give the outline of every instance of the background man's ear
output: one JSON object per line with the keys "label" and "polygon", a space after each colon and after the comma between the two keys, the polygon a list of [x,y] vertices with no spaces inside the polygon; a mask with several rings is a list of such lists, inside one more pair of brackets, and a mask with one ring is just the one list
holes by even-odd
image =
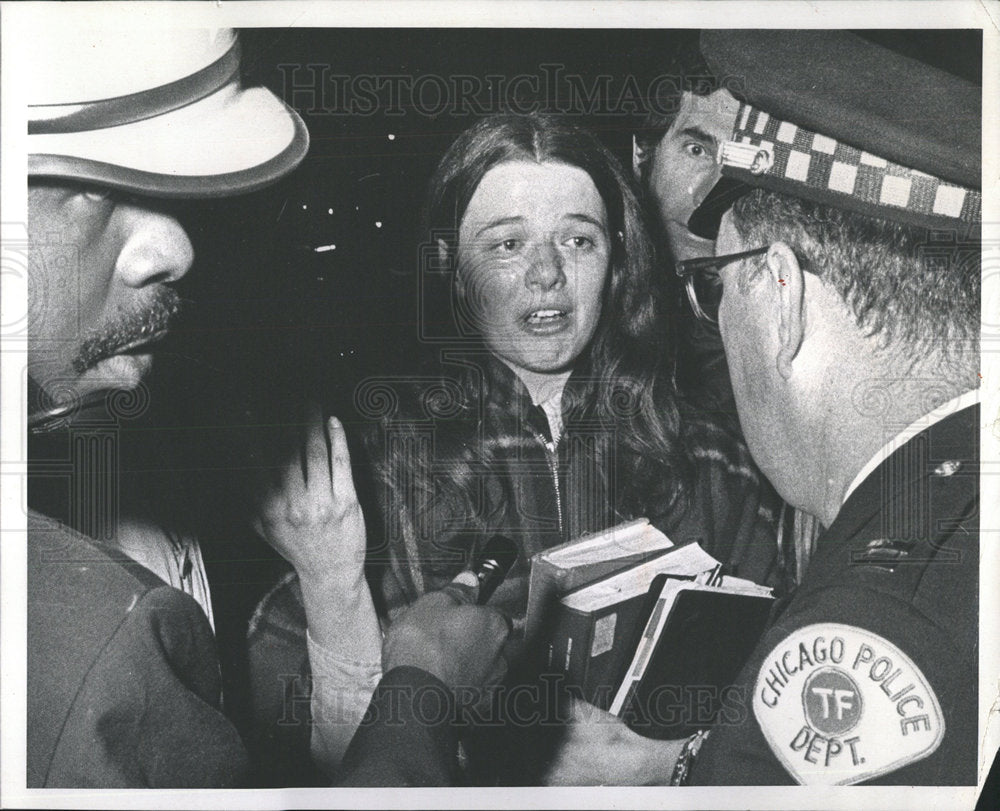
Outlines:
{"label": "background man's ear", "polygon": [[634,176],[638,180],[642,179],[644,169],[644,165],[648,163],[651,157],[652,150],[643,146],[637,141],[636,136],[633,135],[632,142],[632,167]]}
{"label": "background man's ear", "polygon": [[784,242],[778,241],[771,245],[766,256],[766,266],[777,297],[779,321],[779,351],[775,361],[779,374],[786,380],[791,376],[793,362],[801,347],[805,331],[805,319],[804,298],[805,278],[804,273],[793,250]]}

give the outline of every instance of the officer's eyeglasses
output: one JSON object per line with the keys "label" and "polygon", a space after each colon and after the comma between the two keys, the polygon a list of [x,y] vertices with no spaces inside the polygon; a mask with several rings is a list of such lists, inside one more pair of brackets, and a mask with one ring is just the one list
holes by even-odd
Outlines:
{"label": "officer's eyeglasses", "polygon": [[676,266],[676,275],[685,280],[687,295],[695,315],[700,319],[711,324],[717,324],[719,307],[722,296],[722,284],[719,274],[720,268],[731,262],[767,253],[769,245],[751,250],[718,256],[702,257],[677,261]]}

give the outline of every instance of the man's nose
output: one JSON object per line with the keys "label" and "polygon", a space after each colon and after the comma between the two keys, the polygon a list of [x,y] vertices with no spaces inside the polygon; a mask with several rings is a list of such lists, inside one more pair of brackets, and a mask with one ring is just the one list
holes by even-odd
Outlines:
{"label": "man's nose", "polygon": [[557,247],[549,243],[543,243],[536,246],[531,255],[531,263],[525,278],[528,288],[538,288],[542,290],[548,290],[565,283],[566,278],[563,267],[564,259]]}
{"label": "man's nose", "polygon": [[120,212],[126,237],[116,263],[116,272],[127,285],[134,287],[177,281],[189,270],[193,262],[194,252],[188,236],[178,221],[168,214],[140,206],[125,206]]}

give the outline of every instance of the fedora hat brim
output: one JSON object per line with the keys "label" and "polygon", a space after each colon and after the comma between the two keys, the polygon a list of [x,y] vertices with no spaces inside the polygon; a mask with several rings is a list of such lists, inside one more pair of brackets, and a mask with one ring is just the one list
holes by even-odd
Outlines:
{"label": "fedora hat brim", "polygon": [[235,78],[214,92],[185,106],[141,120],[97,129],[29,135],[28,174],[33,177],[66,178],[155,197],[176,198],[208,198],[250,192],[268,185],[294,169],[304,158],[309,146],[309,134],[300,116],[265,88],[241,88]]}

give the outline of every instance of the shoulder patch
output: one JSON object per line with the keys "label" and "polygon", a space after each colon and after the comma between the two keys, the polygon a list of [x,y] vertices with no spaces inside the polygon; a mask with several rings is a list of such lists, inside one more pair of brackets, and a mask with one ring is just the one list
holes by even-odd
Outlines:
{"label": "shoulder patch", "polygon": [[795,630],[766,655],[757,677],[753,701],[754,715],[772,751],[793,778],[803,785],[846,785],[865,781],[926,757],[937,749],[945,733],[944,717],[934,691],[915,663],[893,643],[864,629],[844,624],[820,623]]}

